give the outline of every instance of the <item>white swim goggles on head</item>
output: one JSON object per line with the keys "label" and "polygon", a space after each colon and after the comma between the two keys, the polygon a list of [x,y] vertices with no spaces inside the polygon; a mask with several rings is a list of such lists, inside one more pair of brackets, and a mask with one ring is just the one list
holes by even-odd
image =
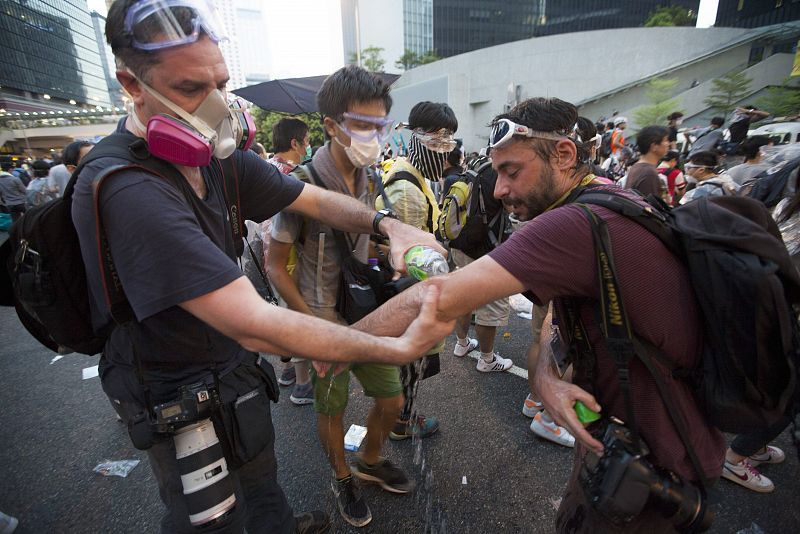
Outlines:
{"label": "white swim goggles on head", "polygon": [[544,139],[557,141],[566,137],[571,139],[570,135],[553,132],[538,131],[516,123],[508,119],[499,119],[492,127],[489,140],[489,148],[497,148],[505,144],[515,136]]}
{"label": "white swim goggles on head", "polygon": [[[342,120],[336,123],[350,138],[365,142],[376,139],[381,143],[385,143],[391,134],[393,120],[388,118],[345,112],[342,116]],[[370,124],[370,128],[363,128],[349,127],[343,123],[347,120]]]}
{"label": "white swim goggles on head", "polygon": [[202,29],[214,43],[227,39],[222,22],[211,0],[139,0],[128,9],[125,19],[125,31],[131,35],[133,47],[147,51],[157,50],[197,42]]}

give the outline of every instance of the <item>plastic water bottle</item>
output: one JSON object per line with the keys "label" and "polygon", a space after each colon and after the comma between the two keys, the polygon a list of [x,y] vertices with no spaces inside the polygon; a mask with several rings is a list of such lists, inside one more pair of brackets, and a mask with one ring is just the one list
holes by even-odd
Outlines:
{"label": "plastic water bottle", "polygon": [[433,276],[445,274],[449,272],[447,261],[444,256],[432,248],[418,245],[413,247],[407,251],[404,257],[408,272],[414,278],[421,281]]}

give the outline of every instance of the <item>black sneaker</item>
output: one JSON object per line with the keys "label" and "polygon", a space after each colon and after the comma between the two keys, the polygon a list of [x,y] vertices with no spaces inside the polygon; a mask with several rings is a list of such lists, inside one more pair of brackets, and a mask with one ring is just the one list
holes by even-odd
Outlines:
{"label": "black sneaker", "polygon": [[329,529],[331,521],[329,515],[325,512],[317,510],[307,512],[295,517],[296,524],[295,531],[296,534],[321,534],[325,532]]}
{"label": "black sneaker", "polygon": [[413,489],[415,485],[413,481],[409,480],[403,471],[391,463],[388,459],[382,458],[375,464],[370,466],[360,458],[351,464],[352,472],[362,480],[378,483],[385,490],[395,493],[404,494],[409,492]]}
{"label": "black sneaker", "polygon": [[351,475],[342,480],[331,479],[331,488],[336,498],[339,511],[344,519],[353,526],[362,527],[370,523],[372,517],[371,512],[365,500],[362,495],[357,481]]}

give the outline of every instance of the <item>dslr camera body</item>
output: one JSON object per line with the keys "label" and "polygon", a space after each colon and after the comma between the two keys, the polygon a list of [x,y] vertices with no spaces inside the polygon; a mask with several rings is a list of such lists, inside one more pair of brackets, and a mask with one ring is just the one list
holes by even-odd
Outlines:
{"label": "dslr camera body", "polygon": [[654,506],[682,532],[702,532],[709,529],[714,518],[713,510],[709,506],[703,493],[692,483],[683,481],[678,475],[667,470],[654,467],[646,458],[650,452],[647,446],[616,418],[612,417],[604,420],[595,435],[603,443],[604,453],[601,457],[590,451],[585,456],[580,474],[580,481],[594,509],[615,525],[622,526],[630,522],[644,510],[648,503]]}

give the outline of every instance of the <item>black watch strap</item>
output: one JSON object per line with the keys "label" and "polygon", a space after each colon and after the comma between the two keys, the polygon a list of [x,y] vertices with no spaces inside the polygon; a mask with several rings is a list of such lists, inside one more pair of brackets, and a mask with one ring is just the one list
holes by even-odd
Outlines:
{"label": "black watch strap", "polygon": [[383,235],[379,229],[379,225],[383,218],[387,217],[397,219],[397,216],[390,210],[385,208],[378,211],[373,220],[372,226],[373,228],[373,232],[378,235]]}

